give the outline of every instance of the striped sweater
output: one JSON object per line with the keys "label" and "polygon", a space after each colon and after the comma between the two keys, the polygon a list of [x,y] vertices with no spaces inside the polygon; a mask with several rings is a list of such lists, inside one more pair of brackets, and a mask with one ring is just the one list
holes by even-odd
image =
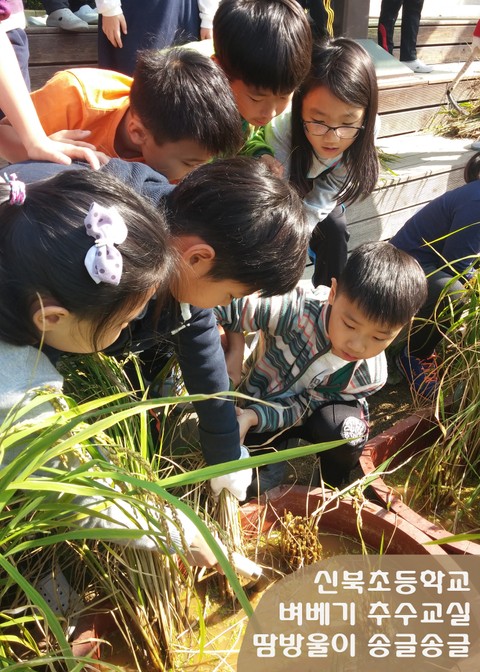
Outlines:
{"label": "striped sweater", "polygon": [[229,306],[215,308],[217,320],[226,330],[235,332],[260,331],[258,343],[244,364],[243,377],[237,391],[267,402],[268,404],[247,402],[243,404],[256,412],[259,420],[255,432],[274,431],[302,422],[327,400],[360,400],[368,413],[368,407],[365,397],[380,389],[385,384],[387,377],[386,357],[383,352],[376,357],[351,363],[332,354],[327,332],[329,287],[306,289],[299,286],[289,294],[268,298],[262,298],[254,295],[233,301]]}

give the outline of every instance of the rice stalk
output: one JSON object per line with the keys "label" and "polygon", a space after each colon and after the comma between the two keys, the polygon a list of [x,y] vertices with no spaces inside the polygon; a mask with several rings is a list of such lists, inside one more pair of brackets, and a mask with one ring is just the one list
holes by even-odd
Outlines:
{"label": "rice stalk", "polygon": [[451,106],[443,107],[435,114],[429,125],[428,130],[437,135],[454,138],[459,138],[476,139],[480,137],[480,100],[468,101],[459,103],[459,105],[466,113],[462,113],[455,109]]}
{"label": "rice stalk", "polygon": [[[479,420],[480,380],[480,285],[477,273],[465,286],[464,312],[457,318],[451,310],[451,321],[445,332],[445,338],[448,344],[440,369],[442,417],[442,435],[421,458],[416,467],[417,473],[421,474],[410,493],[412,506],[423,506],[444,519],[446,508],[455,511],[450,524],[455,531],[461,521],[480,527],[479,511],[472,507],[479,492],[480,470],[480,424]],[[451,407],[446,406],[442,399],[450,400]],[[440,316],[442,321],[446,314]]]}

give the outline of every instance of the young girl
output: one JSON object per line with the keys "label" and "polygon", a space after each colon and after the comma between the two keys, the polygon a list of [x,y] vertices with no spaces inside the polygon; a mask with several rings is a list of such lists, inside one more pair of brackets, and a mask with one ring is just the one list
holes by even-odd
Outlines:
{"label": "young girl", "polygon": [[[62,391],[62,378],[41,350],[44,345],[74,353],[93,352],[112,344],[129,322],[139,315],[155,293],[161,297],[162,288],[170,285],[176,255],[170,251],[164,218],[160,211],[110,176],[88,171],[67,171],[52,178],[29,186],[26,195],[23,184],[14,179],[0,186],[0,338],[0,365],[2,369],[0,388],[0,420],[3,432],[15,418],[15,411],[47,388]],[[126,542],[145,549],[160,551],[164,548],[148,521],[125,503],[105,505],[100,516],[95,514],[99,504],[98,497],[77,496],[74,504],[93,511],[78,523],[83,527],[151,530],[148,534]],[[190,547],[190,562],[210,566],[216,562],[206,544],[186,517],[175,512],[185,531],[185,538]],[[40,580],[38,588],[61,611],[69,606],[69,589],[60,571],[54,582],[50,576]],[[73,453],[48,462],[49,467],[72,470],[79,466],[79,459]],[[30,447],[28,445],[2,450],[0,467],[4,467]],[[33,420],[54,411],[46,401],[21,418]],[[173,526],[170,532],[174,552],[182,546],[179,534]]]}
{"label": "young girl", "polygon": [[374,144],[378,96],[377,80],[373,63],[365,49],[351,39],[339,38],[323,46],[315,45],[310,73],[293,97],[291,111],[277,117],[265,128],[264,139],[278,161],[284,166],[288,177],[303,198],[312,233],[310,245],[315,261],[313,285],[330,285],[332,277],[338,278],[346,263],[348,236],[344,205],[369,194],[375,186],[378,175],[377,153]]}

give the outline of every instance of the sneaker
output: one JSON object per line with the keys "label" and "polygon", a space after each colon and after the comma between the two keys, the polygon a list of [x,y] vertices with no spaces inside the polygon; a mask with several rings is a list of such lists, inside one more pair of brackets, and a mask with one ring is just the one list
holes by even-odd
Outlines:
{"label": "sneaker", "polygon": [[69,9],[63,8],[55,11],[48,15],[46,22],[46,25],[50,27],[57,27],[69,31],[77,31],[89,28],[88,27],[88,23],[77,16]]}
{"label": "sneaker", "polygon": [[408,354],[408,350],[406,346],[397,356],[396,363],[399,369],[404,375],[417,394],[429,399],[434,398],[438,390],[438,374],[435,354],[423,359]]}
{"label": "sneaker", "polygon": [[58,564],[55,564],[50,572],[42,577],[37,583],[36,588],[45,600],[55,615],[66,619],[68,636],[72,635],[77,624],[80,612],[85,608],[85,604],[80,596],[70,585]]}
{"label": "sneaker", "polygon": [[476,151],[480,151],[480,139],[474,142],[470,145],[470,149]]}
{"label": "sneaker", "polygon": [[98,25],[98,11],[94,8],[90,7],[90,5],[86,4],[81,6],[78,10],[74,12],[75,15],[90,25]]}
{"label": "sneaker", "polygon": [[429,73],[434,70],[433,66],[425,64],[424,62],[419,59],[416,59],[412,61],[400,61],[409,68],[416,73]]}

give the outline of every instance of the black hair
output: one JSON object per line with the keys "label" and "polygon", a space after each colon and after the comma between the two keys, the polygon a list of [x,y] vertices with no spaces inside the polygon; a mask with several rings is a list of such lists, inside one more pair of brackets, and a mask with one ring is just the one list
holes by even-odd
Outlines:
{"label": "black hair", "polygon": [[[0,293],[0,339],[15,345],[37,345],[41,337],[32,320],[32,309],[37,299],[52,299],[78,318],[88,320],[92,326],[92,341],[95,346],[104,329],[120,316],[127,315],[156,287],[167,296],[174,269],[176,255],[172,252],[164,214],[128,187],[108,174],[97,171],[65,171],[49,179],[28,185],[24,205],[9,205],[10,185],[0,184]],[[116,245],[122,256],[123,270],[118,286],[101,282],[97,285],[87,271],[84,263],[87,251],[95,244],[93,238],[87,235],[84,220],[93,201],[107,208],[114,206],[127,225],[128,235],[123,243]]]}
{"label": "black hair", "polygon": [[352,252],[343,271],[338,280],[338,293],[342,293],[364,313],[367,318],[383,324],[397,327],[408,323],[425,302],[427,295],[427,282],[424,271],[416,260],[411,255],[386,242],[375,242],[362,244]]}
{"label": "black hair", "polygon": [[193,140],[214,155],[234,156],[243,144],[241,120],[228,80],[223,72],[212,59],[192,49],[176,47],[164,51],[153,49],[139,52],[130,93],[131,108],[159,145],[169,142],[175,142],[185,139]]}
{"label": "black hair", "polygon": [[476,152],[469,160],[465,167],[464,172],[464,179],[467,184],[476,180],[476,179],[480,179],[480,152]]}
{"label": "black hair", "polygon": [[307,176],[312,165],[314,156],[311,145],[305,133],[303,122],[302,107],[305,96],[316,88],[324,86],[335,96],[346,103],[365,110],[363,129],[343,154],[342,161],[346,169],[345,180],[337,196],[338,202],[351,202],[372,192],[378,179],[378,158],[375,146],[375,126],[378,107],[378,85],[373,61],[365,49],[353,40],[348,38],[339,38],[314,45],[310,72],[292,99],[291,125],[292,135],[292,150],[290,164],[290,178],[303,198],[312,188],[313,183]]}
{"label": "black hair", "polygon": [[230,80],[242,80],[245,84],[270,91],[276,94],[290,94],[297,88],[308,72],[310,64],[312,43],[312,33],[304,9],[294,0],[221,0],[213,21],[213,39],[215,55],[220,65]]}
{"label": "black hair", "polygon": [[195,169],[167,196],[167,215],[173,236],[196,235],[214,249],[215,257],[209,276],[217,280],[230,279],[246,285],[251,292],[259,290],[264,297],[286,293],[296,285],[305,268],[308,233],[301,201],[293,188],[285,181],[273,175],[263,163],[248,157],[238,157],[233,159],[218,160]]}

